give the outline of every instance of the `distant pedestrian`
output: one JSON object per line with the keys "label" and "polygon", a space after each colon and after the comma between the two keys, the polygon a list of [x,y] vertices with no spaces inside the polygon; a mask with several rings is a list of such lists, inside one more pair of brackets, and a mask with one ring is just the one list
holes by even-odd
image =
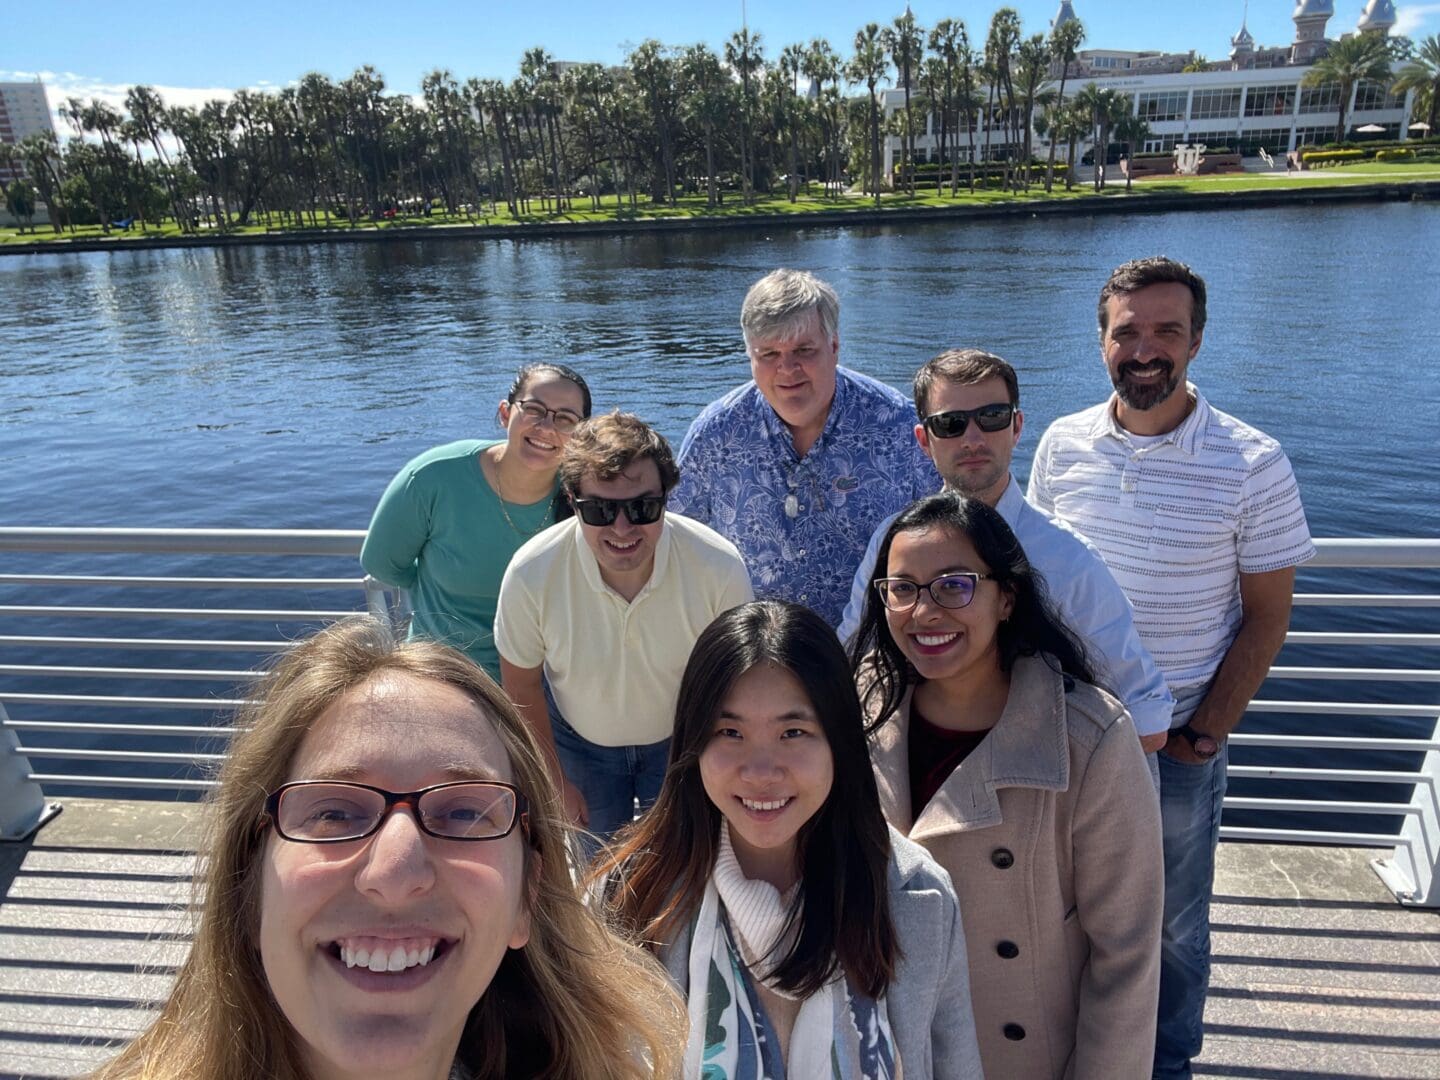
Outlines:
{"label": "distant pedestrian", "polygon": [[1037,447],[1028,492],[1029,501],[1076,527],[1096,545],[1132,602],[1139,635],[1164,673],[1176,700],[1169,741],[1159,756],[1166,878],[1159,1016],[1154,1077],[1191,1077],[1191,1061],[1201,1050],[1209,964],[1209,907],[1228,756],[1228,735],[1237,727],[1287,636],[1296,566],[1315,555],[1291,464],[1274,438],[1212,407],[1185,375],[1201,346],[1206,320],[1206,283],[1188,267],[1164,257],[1130,261],[1115,270],[1099,294],[1098,319],[1103,361],[1116,391],[1108,401],[1053,422]]}

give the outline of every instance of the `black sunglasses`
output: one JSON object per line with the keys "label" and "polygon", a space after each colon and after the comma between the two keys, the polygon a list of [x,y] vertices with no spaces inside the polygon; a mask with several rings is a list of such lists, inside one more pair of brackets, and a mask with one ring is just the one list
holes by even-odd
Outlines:
{"label": "black sunglasses", "polygon": [[667,495],[645,495],[623,500],[572,496],[570,501],[582,523],[593,526],[608,526],[613,524],[622,509],[630,524],[639,526],[652,524],[659,520],[664,510],[667,499]]}
{"label": "black sunglasses", "polygon": [[972,417],[982,432],[991,433],[1000,431],[1012,425],[1014,407],[1011,403],[991,403],[972,410],[953,410],[929,415],[924,418],[923,423],[927,431],[936,438],[947,439],[962,436]]}

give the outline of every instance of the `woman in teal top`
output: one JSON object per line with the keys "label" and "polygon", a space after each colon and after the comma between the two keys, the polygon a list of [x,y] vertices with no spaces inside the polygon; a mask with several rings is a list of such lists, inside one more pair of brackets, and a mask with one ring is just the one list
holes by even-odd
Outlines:
{"label": "woman in teal top", "polygon": [[577,426],[591,411],[591,396],[584,378],[566,365],[544,362],[522,366],[497,413],[507,436],[502,440],[462,440],[431,449],[407,463],[386,489],[375,510],[361,554],[362,567],[377,580],[409,591],[413,613],[410,636],[439,640],[461,649],[498,680],[499,658],[492,637],[500,581],[514,553],[528,539],[570,512],[556,481],[562,449]]}

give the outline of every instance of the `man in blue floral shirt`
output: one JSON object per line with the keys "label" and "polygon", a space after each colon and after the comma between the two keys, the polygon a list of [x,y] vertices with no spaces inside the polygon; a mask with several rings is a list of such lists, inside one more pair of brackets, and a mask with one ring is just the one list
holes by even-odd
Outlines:
{"label": "man in blue floral shirt", "polygon": [[670,509],[705,523],[736,545],[745,560],[757,596],[788,599],[808,605],[836,627],[841,620],[853,575],[876,524],[939,486],[938,474],[913,437],[907,400],[894,388],[838,365],[838,298],[831,287],[808,272],[779,268],[751,286],[742,306],[741,323],[754,379],[707,406],[690,426],[680,452],[682,479],[670,497]]}

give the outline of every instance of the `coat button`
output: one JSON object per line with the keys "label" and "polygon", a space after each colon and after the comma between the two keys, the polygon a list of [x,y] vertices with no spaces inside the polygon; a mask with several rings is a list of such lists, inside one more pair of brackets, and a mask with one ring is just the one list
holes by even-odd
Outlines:
{"label": "coat button", "polygon": [[1002,847],[994,849],[991,853],[991,861],[994,866],[1001,869],[1007,869],[1013,866],[1014,862],[1014,856],[1010,850]]}
{"label": "coat button", "polygon": [[1003,1026],[1003,1033],[1006,1039],[1013,1041],[1020,1041],[1024,1039],[1026,1035],[1025,1029],[1021,1025],[1013,1023],[1009,1023]]}
{"label": "coat button", "polygon": [[1014,942],[1008,941],[1001,941],[996,948],[997,953],[1001,958],[1008,959],[1012,959],[1018,956],[1020,951],[1018,947]]}

